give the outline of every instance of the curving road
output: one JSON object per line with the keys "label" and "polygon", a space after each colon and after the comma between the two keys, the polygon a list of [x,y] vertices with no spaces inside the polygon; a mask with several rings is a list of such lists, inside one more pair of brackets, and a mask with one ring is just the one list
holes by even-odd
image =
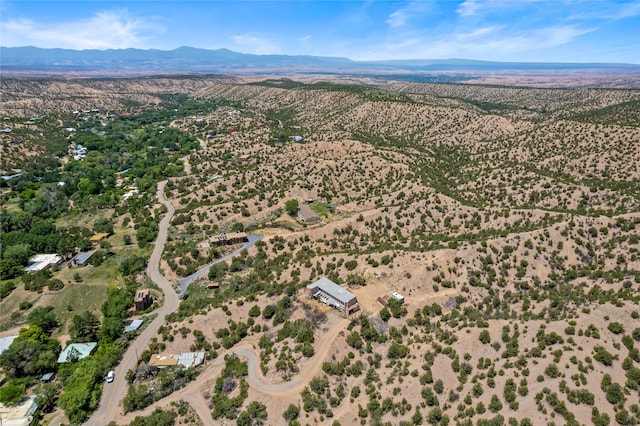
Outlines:
{"label": "curving road", "polygon": [[167,239],[168,227],[174,213],[174,207],[164,196],[164,188],[167,182],[166,180],[158,183],[157,193],[158,201],[167,207],[167,212],[159,224],[159,231],[146,271],[151,280],[157,284],[164,293],[164,304],[156,310],[157,316],[130,345],[115,372],[115,380],[111,383],[105,383],[99,407],[87,422],[86,425],[104,426],[114,419],[117,411],[121,410],[120,403],[127,391],[128,385],[125,375],[128,370],[136,368],[138,355],[144,351],[152,337],[156,336],[158,329],[165,323],[165,316],[178,308],[179,301],[178,297],[170,282],[159,272],[159,265],[162,253]]}
{"label": "curving road", "polygon": [[311,378],[319,373],[324,362],[333,346],[333,342],[349,323],[349,319],[341,318],[328,326],[315,345],[318,350],[314,356],[310,359],[299,374],[288,381],[277,383],[270,383],[265,380],[260,371],[260,364],[257,352],[254,348],[257,343],[257,335],[245,342],[242,347],[233,348],[223,353],[213,362],[192,382],[182,389],[173,393],[142,410],[132,412],[118,418],[119,422],[129,423],[137,416],[148,416],[158,407],[167,407],[173,402],[181,400],[188,402],[198,415],[205,426],[215,426],[220,423],[211,418],[210,400],[204,398],[204,394],[209,392],[225,364],[224,355],[233,354],[245,358],[248,364],[248,374],[247,379],[252,389],[261,393],[271,398],[294,402],[302,388],[307,385]]}
{"label": "curving road", "polygon": [[[157,198],[167,208],[167,212],[160,222],[158,235],[147,268],[147,274],[153,282],[157,284],[164,294],[164,304],[154,312],[157,316],[130,345],[119,365],[115,370],[115,380],[111,383],[105,383],[99,407],[85,424],[91,426],[103,426],[122,415],[121,401],[126,394],[128,386],[125,376],[128,369],[136,369],[138,357],[146,348],[150,340],[157,335],[157,331],[165,322],[165,316],[177,310],[179,303],[179,297],[172,285],[160,272],[159,267],[161,258],[167,239],[169,224],[175,212],[173,205],[164,196],[164,190],[167,180],[158,183]],[[226,261],[237,255],[244,249],[253,246],[261,237],[257,235],[249,235],[249,240],[243,247],[226,256],[206,265],[193,274],[184,279],[180,283],[181,294],[185,292],[189,284],[195,279],[205,274],[212,265],[218,262]]]}

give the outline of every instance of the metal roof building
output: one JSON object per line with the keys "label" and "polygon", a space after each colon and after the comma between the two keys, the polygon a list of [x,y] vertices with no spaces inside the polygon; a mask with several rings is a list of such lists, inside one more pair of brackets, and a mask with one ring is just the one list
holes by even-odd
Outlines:
{"label": "metal roof building", "polygon": [[358,304],[356,295],[325,277],[323,277],[306,287],[308,296],[315,298],[326,304],[334,307],[347,315],[358,309]]}
{"label": "metal roof building", "polygon": [[77,361],[85,358],[89,356],[94,350],[97,346],[97,342],[89,342],[87,343],[74,343],[67,346],[60,354],[58,358],[58,363],[63,363]]}

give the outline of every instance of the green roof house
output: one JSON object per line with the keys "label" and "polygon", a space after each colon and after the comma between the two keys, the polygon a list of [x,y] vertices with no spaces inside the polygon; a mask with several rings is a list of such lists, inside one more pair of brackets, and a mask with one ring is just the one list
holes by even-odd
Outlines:
{"label": "green roof house", "polygon": [[60,354],[57,362],[60,363],[75,362],[85,358],[89,356],[94,350],[97,346],[97,342],[91,342],[87,343],[74,343],[67,346]]}

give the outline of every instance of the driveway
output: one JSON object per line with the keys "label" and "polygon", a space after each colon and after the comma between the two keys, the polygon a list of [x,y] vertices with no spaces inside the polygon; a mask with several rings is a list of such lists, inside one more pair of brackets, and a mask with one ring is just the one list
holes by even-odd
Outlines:
{"label": "driveway", "polygon": [[242,250],[247,249],[253,246],[258,241],[263,237],[256,235],[248,235],[248,242],[244,243],[243,247],[240,248],[231,253],[208,264],[199,269],[198,271],[188,276],[180,281],[180,293],[181,295],[185,293],[190,283],[208,273],[210,267],[215,264],[221,262],[225,262],[231,259],[239,254]]}

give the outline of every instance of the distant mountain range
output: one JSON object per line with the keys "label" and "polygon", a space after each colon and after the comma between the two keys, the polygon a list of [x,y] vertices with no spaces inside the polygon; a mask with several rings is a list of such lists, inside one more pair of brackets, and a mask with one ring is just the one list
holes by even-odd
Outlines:
{"label": "distant mountain range", "polygon": [[547,63],[497,62],[457,59],[425,60],[355,61],[346,58],[334,57],[244,54],[224,49],[213,50],[188,47],[181,47],[170,51],[156,50],[127,49],[91,50],[47,49],[33,47],[0,47],[0,70],[4,73],[27,73],[32,72],[63,73],[67,72],[128,73],[243,73],[280,72],[375,73],[399,73],[462,72],[539,71],[545,72],[598,70],[600,72],[640,74],[640,65],[634,64],[587,63]]}

